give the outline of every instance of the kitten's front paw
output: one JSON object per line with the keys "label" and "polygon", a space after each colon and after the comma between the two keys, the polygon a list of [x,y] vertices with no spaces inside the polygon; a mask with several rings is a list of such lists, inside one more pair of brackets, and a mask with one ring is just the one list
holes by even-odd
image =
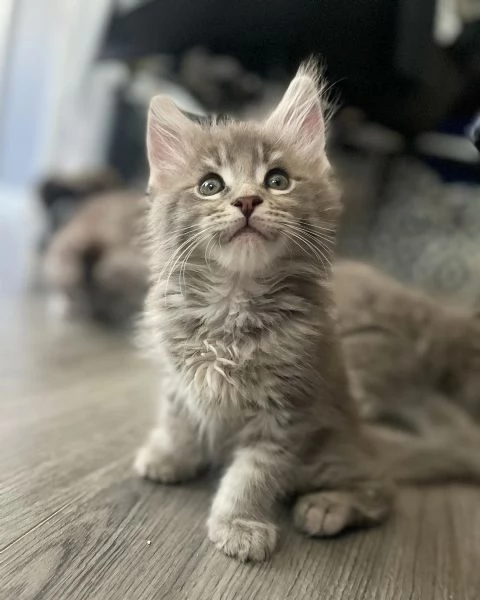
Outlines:
{"label": "kitten's front paw", "polygon": [[297,527],[308,535],[323,537],[333,536],[350,527],[371,526],[384,520],[390,511],[391,499],[389,492],[379,487],[371,487],[366,489],[349,491],[329,491],[312,493],[302,496],[298,499],[294,508],[294,520]]}
{"label": "kitten's front paw", "polygon": [[221,550],[227,555],[243,562],[248,561],[264,561],[271,555],[276,545],[277,537],[276,527],[270,523],[264,523],[259,521],[236,518],[228,520],[217,519],[210,517],[208,524],[208,531],[210,540]]}
{"label": "kitten's front paw", "polygon": [[173,484],[193,478],[197,473],[199,467],[198,462],[184,460],[171,454],[167,454],[154,445],[150,444],[146,444],[137,453],[134,463],[134,469],[140,476],[150,480],[167,484]]}

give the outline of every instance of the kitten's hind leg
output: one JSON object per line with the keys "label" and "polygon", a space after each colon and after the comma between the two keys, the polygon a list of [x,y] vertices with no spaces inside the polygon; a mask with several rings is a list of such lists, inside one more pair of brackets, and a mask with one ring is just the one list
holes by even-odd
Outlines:
{"label": "kitten's hind leg", "polygon": [[382,488],[376,490],[374,485],[366,485],[364,489],[359,488],[350,490],[320,491],[306,494],[298,498],[294,508],[294,521],[296,526],[305,533],[312,536],[324,537],[333,536],[348,528],[374,525],[384,520],[390,511],[390,501],[389,497]]}
{"label": "kitten's hind leg", "polygon": [[138,450],[134,464],[135,471],[142,477],[163,483],[176,483],[192,479],[206,465],[207,459],[198,428],[191,420],[186,410],[181,409],[169,400],[165,400],[161,412],[160,421],[158,425],[150,434],[144,446]]}
{"label": "kitten's hind leg", "polygon": [[310,490],[297,498],[293,511],[295,524],[300,530],[309,535],[322,537],[333,536],[349,528],[373,526],[385,520],[391,511],[393,496],[393,486],[386,481],[376,476],[371,458],[360,449],[356,449],[352,444],[331,444],[329,448],[325,448],[316,465],[309,469]]}

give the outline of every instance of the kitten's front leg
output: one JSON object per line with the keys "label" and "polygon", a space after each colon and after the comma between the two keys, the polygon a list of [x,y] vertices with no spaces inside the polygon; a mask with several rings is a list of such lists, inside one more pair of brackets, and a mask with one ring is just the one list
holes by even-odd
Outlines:
{"label": "kitten's front leg", "polygon": [[277,537],[276,527],[270,520],[275,501],[288,490],[288,476],[291,471],[291,466],[282,449],[274,444],[260,443],[255,445],[239,448],[236,452],[232,463],[223,477],[213,503],[208,523],[208,531],[210,540],[227,555],[243,561],[262,561],[268,558],[275,548]]}
{"label": "kitten's front leg", "polygon": [[193,478],[206,463],[207,459],[198,429],[186,410],[172,400],[165,399],[162,408],[158,426],[151,432],[146,443],[138,452],[133,466],[138,474],[148,479],[164,483],[175,483]]}

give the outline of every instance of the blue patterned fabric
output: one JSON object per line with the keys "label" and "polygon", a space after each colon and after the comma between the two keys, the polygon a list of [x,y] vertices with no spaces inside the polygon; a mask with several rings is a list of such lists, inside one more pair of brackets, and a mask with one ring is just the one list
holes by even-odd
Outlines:
{"label": "blue patterned fabric", "polygon": [[367,258],[402,281],[422,287],[435,295],[444,297],[467,306],[480,306],[480,186],[451,184],[444,184],[436,174],[422,164],[405,160],[397,165],[387,191],[387,200],[380,207],[372,221],[366,246]]}

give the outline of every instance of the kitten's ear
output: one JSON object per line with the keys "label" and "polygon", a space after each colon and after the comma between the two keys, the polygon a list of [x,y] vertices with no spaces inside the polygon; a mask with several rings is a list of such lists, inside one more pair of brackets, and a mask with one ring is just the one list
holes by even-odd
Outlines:
{"label": "kitten's ear", "polygon": [[318,68],[311,63],[301,66],[288,88],[279,104],[265,123],[281,133],[285,133],[294,140],[309,153],[323,153],[325,146],[325,123],[320,99],[321,89],[319,84],[320,78]]}
{"label": "kitten's ear", "polygon": [[178,108],[172,100],[165,96],[155,96],[151,101],[148,114],[147,133],[147,152],[150,169],[153,174],[167,170],[173,165],[183,162],[186,144],[186,140],[192,132],[195,126]]}

